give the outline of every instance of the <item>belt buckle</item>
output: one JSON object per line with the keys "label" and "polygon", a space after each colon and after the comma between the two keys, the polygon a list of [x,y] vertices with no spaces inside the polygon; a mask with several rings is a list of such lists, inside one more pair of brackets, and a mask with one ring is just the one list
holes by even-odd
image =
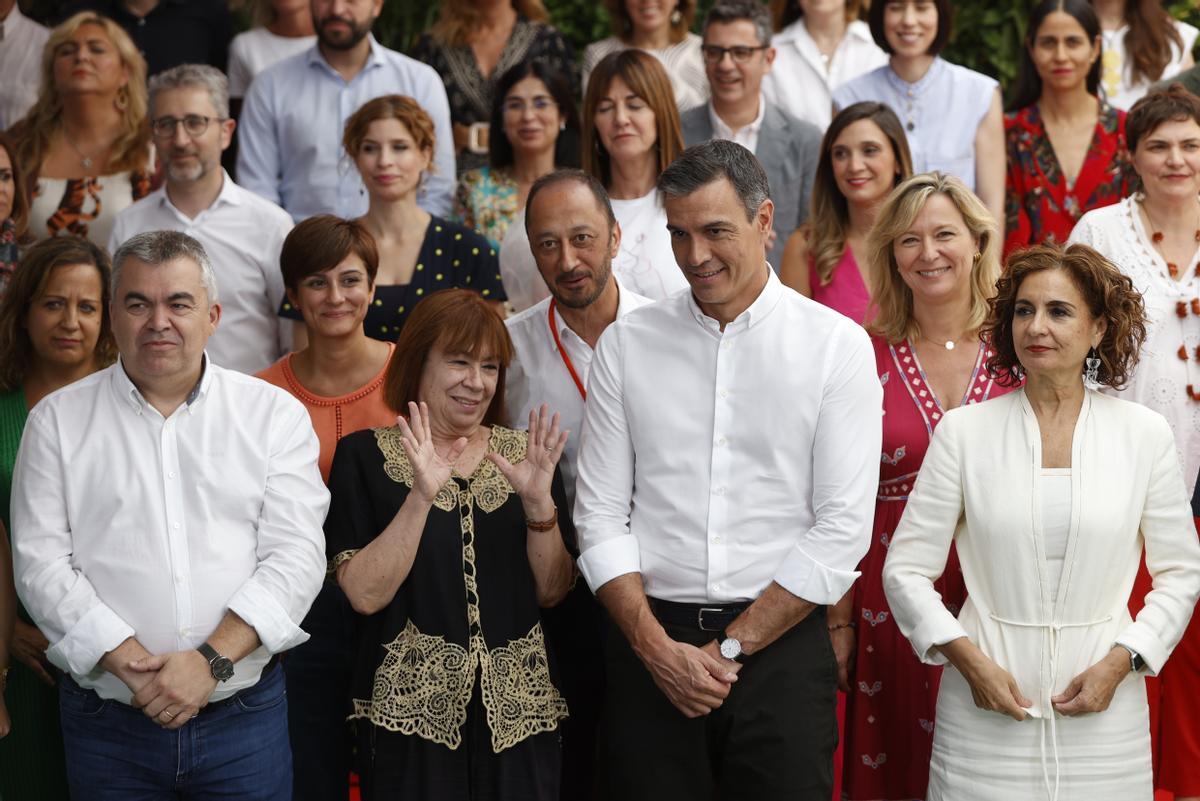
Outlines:
{"label": "belt buckle", "polygon": [[725,611],[719,607],[701,607],[697,613],[697,624],[699,629],[703,631],[720,631],[722,627],[712,628],[705,625],[704,616],[706,612],[719,614]]}

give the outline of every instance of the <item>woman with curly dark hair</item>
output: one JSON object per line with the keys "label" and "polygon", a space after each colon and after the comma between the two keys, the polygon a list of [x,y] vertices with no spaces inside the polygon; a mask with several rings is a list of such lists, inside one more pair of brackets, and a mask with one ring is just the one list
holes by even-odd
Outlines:
{"label": "woman with curly dark hair", "polygon": [[[1170,428],[1161,415],[1094,390],[1119,387],[1129,378],[1145,336],[1145,311],[1132,281],[1089,246],[1036,246],[1014,255],[1000,281],[983,332],[996,347],[987,367],[1002,383],[1026,382],[1020,392],[948,413],[933,438],[903,518],[891,540],[883,583],[896,621],[924,662],[950,665],[941,676],[927,799],[945,799],[1088,798],[1094,801],[1152,797],[1152,769],[1145,673],[1158,673],[1183,634],[1200,590],[1200,552]],[[957,617],[946,608],[934,585],[955,545],[969,597]],[[1135,621],[1126,606],[1143,549],[1154,587]]]}

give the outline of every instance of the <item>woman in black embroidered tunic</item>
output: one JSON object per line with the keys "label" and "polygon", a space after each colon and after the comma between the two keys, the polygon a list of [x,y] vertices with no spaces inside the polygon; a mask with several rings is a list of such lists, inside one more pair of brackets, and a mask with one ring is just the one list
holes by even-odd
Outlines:
{"label": "woman in black embroidered tunic", "polygon": [[391,406],[408,410],[395,427],[364,430],[343,438],[337,447],[328,483],[333,497],[325,528],[331,568],[354,608],[364,615],[349,715],[357,727],[364,799],[557,800],[559,769],[558,721],[567,715],[566,704],[553,682],[538,609],[559,602],[569,589],[573,567],[563,539],[575,536],[567,517],[557,464],[567,437],[544,407],[531,416],[529,433],[502,428],[504,373],[513,349],[503,322],[476,293],[454,288],[433,294],[415,309],[398,342],[383,389]]}

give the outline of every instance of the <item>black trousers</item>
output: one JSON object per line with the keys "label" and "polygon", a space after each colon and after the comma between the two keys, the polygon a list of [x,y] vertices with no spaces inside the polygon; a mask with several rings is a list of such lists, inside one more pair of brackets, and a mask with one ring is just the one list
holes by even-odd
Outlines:
{"label": "black trousers", "polygon": [[[832,760],[836,742],[836,664],[826,626],[823,606],[768,647],[747,658],[724,704],[705,717],[689,719],[676,709],[654,683],[652,677],[614,624],[605,635],[608,690],[604,711],[601,771],[606,797],[615,801],[828,801],[833,792]],[[666,633],[675,640],[699,646],[716,638],[716,633],[666,624]]]}

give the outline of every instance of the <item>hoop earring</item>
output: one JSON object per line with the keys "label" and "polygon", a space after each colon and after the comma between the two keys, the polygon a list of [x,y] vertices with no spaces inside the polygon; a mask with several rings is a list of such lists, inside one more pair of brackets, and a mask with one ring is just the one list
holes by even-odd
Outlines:
{"label": "hoop earring", "polygon": [[128,85],[126,84],[120,87],[115,98],[114,103],[117,110],[123,112],[127,110],[129,106],[129,94]]}
{"label": "hoop earring", "polygon": [[672,26],[679,26],[683,18],[682,14],[677,5],[670,15],[669,20]]}
{"label": "hoop earring", "polygon": [[1099,387],[1098,375],[1101,361],[1095,348],[1091,348],[1085,362],[1085,369],[1083,375],[1083,380],[1086,387],[1090,389],[1095,389]]}

